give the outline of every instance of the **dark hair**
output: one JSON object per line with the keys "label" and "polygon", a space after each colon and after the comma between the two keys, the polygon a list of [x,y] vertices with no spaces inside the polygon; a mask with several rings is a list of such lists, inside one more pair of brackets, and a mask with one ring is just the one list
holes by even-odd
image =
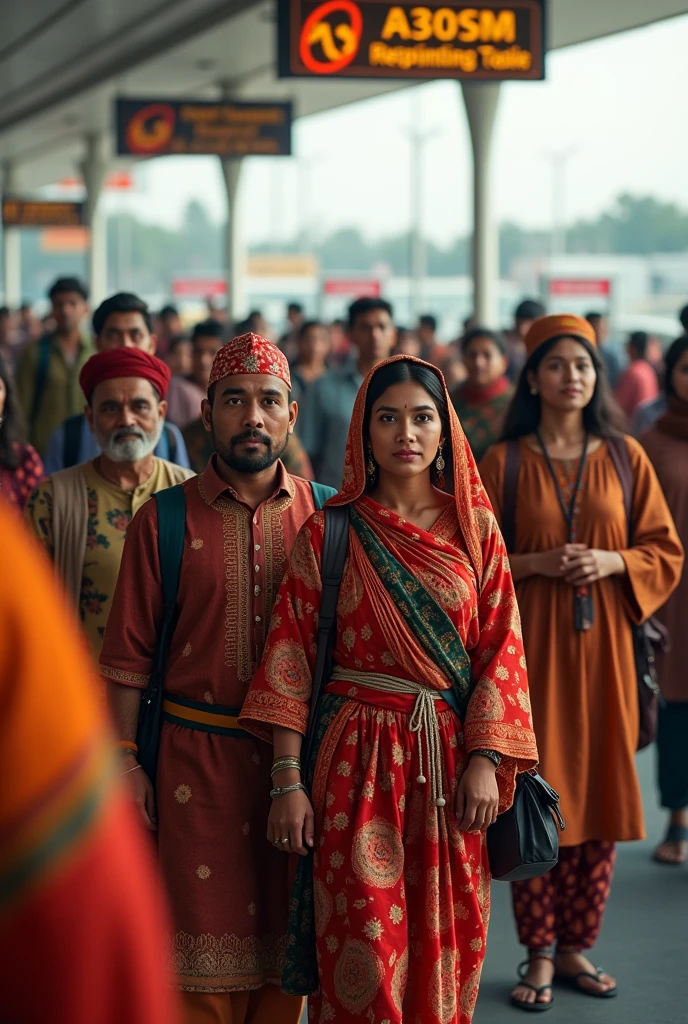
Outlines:
{"label": "dark hair", "polygon": [[4,384],[6,392],[4,408],[0,425],[0,465],[10,470],[17,469],[20,464],[22,446],[20,440],[23,433],[23,418],[16,394],[14,382],[4,358],[0,354],[0,379]]}
{"label": "dark hair", "polygon": [[0,316],[9,316],[10,314],[10,310],[8,306],[4,305],[0,307]]}
{"label": "dark hair", "polygon": [[[410,360],[399,360],[386,365],[375,372],[369,384],[364,411],[363,430],[364,443],[368,443],[369,427],[373,406],[387,389],[397,384],[411,382],[417,383],[427,391],[434,403],[440,416],[445,443],[444,456],[449,471],[447,478],[452,488],[451,468],[453,464],[449,415],[444,389],[438,376],[432,369]],[[436,484],[436,471],[433,463],[431,470],[431,480]]]}
{"label": "dark hair", "polygon": [[591,311],[586,314],[585,319],[593,326],[598,323],[605,318],[605,314],[598,311]]}
{"label": "dark hair", "polygon": [[170,355],[183,344],[191,344],[191,340],[188,335],[182,333],[173,336],[169,342],[168,355]]}
{"label": "dark hair", "polygon": [[86,286],[79,278],[71,276],[65,276],[55,280],[48,293],[48,298],[52,301],[60,294],[77,293],[84,301],[88,301],[89,294]]}
{"label": "dark hair", "polygon": [[645,359],[649,342],[649,333],[642,331],[637,331],[630,334],[628,340],[628,346],[633,348],[641,359]]}
{"label": "dark hair", "polygon": [[311,320],[303,323],[300,327],[298,333],[298,341],[302,340],[309,331],[317,328],[325,331],[329,333],[329,328],[325,324],[318,320]]}
{"label": "dark hair", "polygon": [[167,316],[177,316],[179,315],[177,307],[171,304],[167,304],[161,308],[158,314],[160,318]]}
{"label": "dark hair", "polygon": [[672,381],[672,376],[677,364],[681,357],[688,349],[688,334],[684,334],[675,340],[671,345],[665,354],[664,389],[667,397],[675,396],[675,392]]}
{"label": "dark hair", "polygon": [[209,337],[217,339],[221,341],[224,339],[225,331],[225,326],[218,321],[212,318],[200,322],[195,325],[191,336],[191,341],[195,344],[198,339],[202,337]]}
{"label": "dark hair", "polygon": [[525,299],[520,302],[516,308],[514,315],[515,320],[533,320],[545,315],[545,308],[542,303],[537,300],[531,299]]}
{"label": "dark hair", "polygon": [[424,327],[434,332],[437,330],[437,318],[431,314],[424,314],[419,316],[418,323],[419,327]]}
{"label": "dark hair", "polygon": [[387,312],[391,319],[393,319],[393,309],[390,303],[381,298],[371,297],[362,297],[353,302],[349,307],[348,312],[348,326],[352,329],[355,325],[356,319],[361,315],[379,310]]}
{"label": "dark hair", "polygon": [[684,329],[688,334],[688,305],[685,305],[681,310],[679,314],[679,321]]}
{"label": "dark hair", "polygon": [[287,309],[288,313],[295,313],[301,315],[303,314],[303,304],[296,302],[289,302]]}
{"label": "dark hair", "polygon": [[95,335],[99,336],[104,329],[109,315],[116,313],[137,313],[141,315],[149,333],[153,331],[153,320],[147,303],[136,295],[132,293],[120,292],[103,301],[95,311],[92,318],[92,324]]}
{"label": "dark hair", "polygon": [[[515,393],[507,414],[501,437],[502,441],[519,438],[534,433],[539,426],[541,415],[541,396],[531,394],[528,378],[529,373],[535,372],[543,360],[559,341],[572,335],[560,335],[538,346],[528,359],[520,375]],[[592,399],[582,412],[584,426],[587,432],[602,437],[616,437],[622,435],[625,426],[624,417],[614,400],[609,386],[604,366],[596,349],[585,339],[575,336],[576,341],[583,347],[592,360],[597,377]]]}
{"label": "dark hair", "polygon": [[498,349],[502,355],[507,355],[507,348],[505,340],[501,333],[491,329],[478,326],[474,326],[465,333],[461,340],[461,351],[465,354],[473,341],[480,337],[486,337],[490,339]]}

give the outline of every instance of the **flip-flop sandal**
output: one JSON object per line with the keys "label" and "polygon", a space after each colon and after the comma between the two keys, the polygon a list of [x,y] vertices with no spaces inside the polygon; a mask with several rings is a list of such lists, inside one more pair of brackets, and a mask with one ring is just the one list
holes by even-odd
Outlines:
{"label": "flip-flop sandal", "polygon": [[554,983],[571,988],[580,993],[595,998],[604,999],[608,999],[616,997],[618,993],[618,987],[604,991],[594,991],[580,984],[580,978],[586,978],[599,983],[602,975],[607,973],[603,968],[597,967],[594,972],[581,971],[574,975],[555,974]]}
{"label": "flip-flop sandal", "polygon": [[[662,843],[671,842],[688,842],[688,826],[670,825],[667,830],[666,834]],[[671,867],[677,867],[685,864],[688,858],[685,857],[681,860],[671,861],[658,856],[656,849],[653,854],[653,860],[657,863]]]}
{"label": "flip-flop sandal", "polygon": [[[535,1001],[531,1003],[520,1000],[511,995],[510,1000],[511,1005],[525,1012],[534,1013],[543,1013],[549,1011],[552,1007],[554,1001],[552,997],[548,1002],[537,1001],[541,994],[548,991],[552,992],[553,987],[551,983],[540,987],[539,988],[523,980],[530,966],[532,961],[528,960],[523,962],[518,966],[517,971],[520,980],[518,986],[532,990],[535,994]],[[550,957],[540,957],[534,959],[545,959],[550,960]]]}

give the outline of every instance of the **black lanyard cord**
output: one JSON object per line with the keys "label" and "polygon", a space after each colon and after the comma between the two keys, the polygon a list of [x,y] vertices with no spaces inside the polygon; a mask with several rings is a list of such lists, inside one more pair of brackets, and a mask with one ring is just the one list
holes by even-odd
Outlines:
{"label": "black lanyard cord", "polygon": [[548,469],[553,480],[561,509],[568,528],[568,543],[572,542],[576,503],[581,486],[586,462],[589,436],[586,432],[576,481],[571,499],[570,506],[567,508],[558,478],[551,459],[539,431],[536,430],[535,435],[545,458]]}

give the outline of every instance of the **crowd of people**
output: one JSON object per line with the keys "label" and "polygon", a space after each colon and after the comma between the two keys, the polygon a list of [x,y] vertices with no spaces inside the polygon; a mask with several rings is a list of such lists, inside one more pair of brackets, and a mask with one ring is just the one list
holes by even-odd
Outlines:
{"label": "crowd of people", "polygon": [[[645,334],[629,337],[626,364],[609,344],[605,315],[548,315],[535,299],[521,301],[507,332],[467,320],[461,339],[442,345],[432,314],[403,329],[382,297],[356,300],[345,323],[324,324],[290,303],[285,331],[274,335],[258,310],[234,326],[216,306],[187,333],[173,305],[154,315],[139,296],[118,292],[88,315],[88,291],[76,278],[61,278],[50,288],[51,319],[37,326],[29,310],[0,312],[0,507],[3,559],[28,581],[16,595],[7,572],[1,585],[0,691],[17,714],[3,721],[0,759],[19,752],[31,708],[41,705],[41,741],[16,754],[26,779],[17,803],[0,800],[0,824],[22,823],[9,861],[11,934],[47,923],[37,955],[45,955],[62,927],[100,958],[86,991],[67,963],[54,972],[66,1020],[131,1021],[242,1024],[298,1024],[308,996],[310,1020],[471,1023],[487,941],[490,868],[485,832],[512,803],[519,775],[536,767],[559,794],[566,825],[555,869],[512,884],[514,918],[525,956],[510,1003],[526,1013],[551,1010],[556,982],[596,999],[617,996],[617,981],[590,959],[612,884],[617,843],[644,837],[643,810],[634,761],[641,729],[639,632],[652,615],[672,643],[659,652],[658,785],[669,823],[653,857],[672,866],[688,860],[688,775],[682,755],[688,720],[681,626],[688,592],[682,557],[688,534],[688,309],[680,315],[685,332],[663,355]],[[122,785],[156,850],[157,871],[132,828],[130,806],[109,783],[105,715],[115,739]],[[332,530],[344,509],[341,569],[332,569]],[[90,675],[69,619],[80,624],[100,685]],[[34,666],[30,631],[40,630],[47,664]],[[112,895],[125,870],[135,881],[119,907]],[[63,600],[51,591],[38,546],[55,569]],[[75,903],[74,886],[86,862],[90,888]],[[178,1009],[162,979],[174,975],[181,993]],[[64,728],[68,702],[84,706]],[[335,588],[336,625],[325,608]],[[18,511],[39,546],[22,535]]]}

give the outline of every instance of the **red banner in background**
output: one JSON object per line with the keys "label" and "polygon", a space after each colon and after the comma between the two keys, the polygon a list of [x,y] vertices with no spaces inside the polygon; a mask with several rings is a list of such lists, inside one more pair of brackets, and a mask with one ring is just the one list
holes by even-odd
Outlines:
{"label": "red banner in background", "polygon": [[609,279],[566,278],[551,278],[548,283],[548,288],[550,296],[565,297],[573,297],[577,296],[586,297],[600,296],[607,297],[611,294],[611,283]]}
{"label": "red banner in background", "polygon": [[364,279],[344,279],[336,278],[323,281],[323,291],[325,295],[336,296],[347,296],[356,298],[367,297],[379,297],[381,294],[381,284],[378,280]]}

